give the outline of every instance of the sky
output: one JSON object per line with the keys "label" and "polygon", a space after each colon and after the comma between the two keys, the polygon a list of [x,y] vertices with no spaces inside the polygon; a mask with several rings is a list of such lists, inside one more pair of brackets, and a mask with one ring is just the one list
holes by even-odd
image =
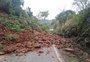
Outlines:
{"label": "sky", "polygon": [[37,16],[40,11],[47,11],[48,9],[49,13],[49,17],[48,15],[47,19],[54,19],[58,13],[59,14],[61,11],[65,10],[74,9],[73,5],[72,7],[73,0],[24,0],[25,4],[24,2],[24,8],[29,7],[31,8],[31,12],[32,11],[34,16]]}

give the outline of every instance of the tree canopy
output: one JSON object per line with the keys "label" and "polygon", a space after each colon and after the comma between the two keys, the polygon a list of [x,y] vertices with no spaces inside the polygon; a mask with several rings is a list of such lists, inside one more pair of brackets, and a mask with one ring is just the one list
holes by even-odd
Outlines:
{"label": "tree canopy", "polygon": [[71,10],[67,10],[62,12],[56,16],[56,20],[59,20],[59,22],[64,22],[69,19],[73,17],[74,14],[75,16],[75,12]]}
{"label": "tree canopy", "polygon": [[40,13],[39,11],[38,18],[41,19],[46,19],[48,17],[49,13],[48,11],[41,11]]}
{"label": "tree canopy", "polygon": [[20,16],[21,12],[22,12],[22,8],[21,7],[24,3],[24,1],[22,0],[0,0],[0,10],[6,12],[8,14],[17,15],[15,16]]}

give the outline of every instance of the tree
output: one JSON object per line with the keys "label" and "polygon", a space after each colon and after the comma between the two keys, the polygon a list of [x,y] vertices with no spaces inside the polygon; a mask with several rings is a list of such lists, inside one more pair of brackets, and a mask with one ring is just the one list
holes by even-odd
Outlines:
{"label": "tree", "polygon": [[55,20],[53,22],[54,31],[59,34],[63,33],[62,34],[65,32],[65,31],[63,27],[65,26],[65,22],[66,23],[72,19],[75,15],[75,12],[71,10],[65,10],[67,11],[63,11],[57,15]]}
{"label": "tree", "polygon": [[22,12],[21,4],[22,6],[24,3],[24,1],[22,0],[0,0],[0,10],[6,12],[8,14],[17,15],[15,16],[20,16],[20,15]]}
{"label": "tree", "polygon": [[48,16],[49,15],[48,11],[43,11],[39,13],[38,16],[39,19],[44,19],[45,20]]}
{"label": "tree", "polygon": [[32,16],[33,12],[31,12],[31,8],[29,7],[25,9],[27,10],[26,11],[27,15]]}
{"label": "tree", "polygon": [[74,3],[73,4],[78,6],[79,11],[83,10],[89,6],[90,2],[90,0],[74,0]]}
{"label": "tree", "polygon": [[0,10],[5,12],[8,13],[9,13],[9,7],[11,6],[11,2],[10,4],[11,0],[0,0]]}
{"label": "tree", "polygon": [[57,19],[60,23],[62,22],[66,23],[64,22],[71,18],[73,17],[74,14],[75,16],[75,12],[71,10],[66,10],[68,11],[64,11],[59,14],[56,16],[56,21]]}
{"label": "tree", "polygon": [[14,15],[19,16],[22,14],[22,8],[21,7],[24,3],[24,1],[22,0],[12,0],[11,4],[12,3],[11,11],[12,10],[14,10],[14,14],[13,12],[9,12]]}

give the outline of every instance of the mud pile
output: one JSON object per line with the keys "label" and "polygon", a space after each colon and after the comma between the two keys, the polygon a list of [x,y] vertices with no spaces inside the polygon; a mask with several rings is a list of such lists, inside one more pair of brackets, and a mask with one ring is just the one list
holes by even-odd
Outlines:
{"label": "mud pile", "polygon": [[[48,47],[52,45],[53,44],[55,44],[58,48],[73,47],[72,43],[71,45],[72,41],[68,41],[62,37],[57,35],[45,32],[38,32],[40,31],[26,29],[25,31],[21,32],[16,32],[12,31],[1,25],[0,26],[0,44],[1,44],[5,47],[1,50],[4,51],[6,53],[16,52],[17,53],[27,53],[25,52],[36,50],[43,47]],[[18,38],[15,40],[10,41],[12,40],[8,40],[4,39],[5,34],[7,34],[8,33],[14,34],[18,35]]]}

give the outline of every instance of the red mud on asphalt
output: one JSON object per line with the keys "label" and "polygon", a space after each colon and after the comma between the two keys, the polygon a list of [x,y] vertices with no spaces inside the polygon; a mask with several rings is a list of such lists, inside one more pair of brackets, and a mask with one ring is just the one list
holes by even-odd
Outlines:
{"label": "red mud on asphalt", "polygon": [[[38,49],[44,47],[48,47],[52,45],[53,44],[55,44],[58,48],[73,47],[73,45],[71,43],[73,42],[69,41],[68,41],[62,37],[57,35],[45,32],[39,31],[41,32],[34,30],[33,31],[28,29],[22,32],[16,32],[12,31],[1,25],[0,26],[0,44],[1,44],[5,47],[1,50],[4,51],[6,53],[16,52],[17,53],[25,53],[29,51],[34,51],[32,50]],[[10,33],[18,35],[18,38],[14,41],[8,41],[4,39],[3,38],[5,34],[8,34],[6,33]]]}

